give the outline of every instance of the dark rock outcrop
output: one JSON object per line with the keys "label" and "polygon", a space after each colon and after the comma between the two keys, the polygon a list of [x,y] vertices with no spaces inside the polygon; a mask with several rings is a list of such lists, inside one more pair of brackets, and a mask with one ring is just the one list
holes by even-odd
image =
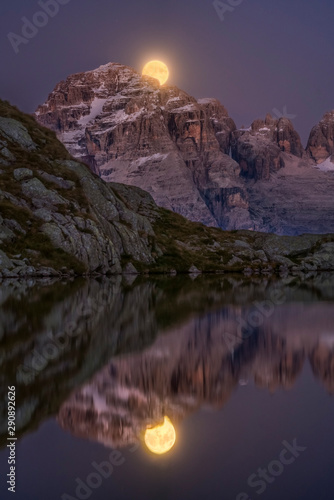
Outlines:
{"label": "dark rock outcrop", "polygon": [[318,164],[324,162],[326,159],[334,154],[334,110],[325,114],[321,120],[311,131],[307,146],[307,151],[309,154]]}
{"label": "dark rock outcrop", "polygon": [[248,179],[263,180],[269,180],[271,174],[284,167],[284,160],[280,152],[285,152],[301,158],[305,152],[302,146],[299,135],[295,130],[290,120],[284,117],[277,120],[273,119],[268,113],[265,120],[255,120],[249,130],[238,130],[232,133],[232,156],[234,160],[238,162],[241,168],[241,175]]}

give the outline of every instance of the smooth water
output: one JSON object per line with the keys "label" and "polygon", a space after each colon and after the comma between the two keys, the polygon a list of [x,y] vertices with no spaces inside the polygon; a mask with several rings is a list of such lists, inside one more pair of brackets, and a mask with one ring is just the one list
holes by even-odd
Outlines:
{"label": "smooth water", "polygon": [[[321,275],[277,280],[245,279],[239,276],[179,276],[167,278],[125,280],[121,278],[97,280],[3,282],[0,288],[0,354],[1,376],[0,439],[0,497],[20,500],[127,499],[209,499],[332,500],[334,495],[332,467],[334,460],[334,275]],[[7,408],[8,385],[16,387],[16,496],[7,491],[8,455]]]}

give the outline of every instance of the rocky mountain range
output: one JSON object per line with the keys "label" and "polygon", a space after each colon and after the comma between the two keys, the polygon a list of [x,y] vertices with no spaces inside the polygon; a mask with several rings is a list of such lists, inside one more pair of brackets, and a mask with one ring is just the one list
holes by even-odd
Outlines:
{"label": "rocky mountain range", "polygon": [[332,160],[334,145],[334,112],[327,113],[318,125],[312,129],[306,149],[302,146],[300,138],[289,119],[283,117],[275,120],[270,114],[263,120],[255,120],[248,129],[238,129],[226,110],[215,98],[196,99],[176,87],[159,85],[158,81],[141,75],[131,68],[118,64],[110,63],[95,70],[73,75],[56,85],[45,103],[38,107],[35,116],[40,123],[52,129],[74,157],[83,161],[104,180],[134,185],[148,191],[158,205],[172,210],[194,221],[228,230],[243,229],[262,231],[285,235],[296,235],[304,233],[326,233],[334,231],[334,164]]}
{"label": "rocky mountain range", "polygon": [[[150,194],[137,187],[115,183],[106,183],[81,162],[74,160],[50,130],[37,124],[34,118],[24,114],[7,103],[0,101],[0,277],[45,276],[67,274],[165,273],[188,272],[192,273],[229,271],[251,273],[291,272],[334,269],[334,235],[280,236],[249,231],[231,232],[189,221],[177,213],[157,206]],[[239,200],[239,194],[235,192],[232,199]],[[222,117],[227,128],[230,120]],[[229,165],[234,161],[225,155]],[[217,150],[213,156],[223,154]]]}

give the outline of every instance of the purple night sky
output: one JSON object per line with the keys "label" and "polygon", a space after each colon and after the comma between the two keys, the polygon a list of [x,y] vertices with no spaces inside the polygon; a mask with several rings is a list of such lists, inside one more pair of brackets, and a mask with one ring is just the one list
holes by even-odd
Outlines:
{"label": "purple night sky", "polygon": [[[211,0],[122,0],[59,0],[59,12],[47,20],[45,27],[40,27],[34,37],[19,45],[17,55],[8,38],[9,31],[22,36],[23,16],[31,21],[47,0],[4,0],[0,7],[1,37],[0,41],[1,61],[0,96],[28,112],[33,112],[46,98],[57,82],[66,78],[69,74],[93,69],[108,62],[119,62],[141,70],[145,62],[153,58],[159,58],[168,64],[171,74],[169,84],[176,85],[195,97],[216,97],[223,103],[238,126],[247,126],[255,119],[275,110],[297,116],[292,120],[305,145],[310,130],[326,112],[334,108],[331,83],[334,72],[334,32],[333,28],[334,4],[332,0],[221,0],[229,9],[220,18]],[[43,17],[37,17],[38,22],[43,23]]]}

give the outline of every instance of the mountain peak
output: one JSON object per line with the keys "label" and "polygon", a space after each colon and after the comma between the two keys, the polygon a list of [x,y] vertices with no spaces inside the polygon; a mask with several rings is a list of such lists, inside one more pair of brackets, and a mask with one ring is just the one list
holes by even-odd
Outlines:
{"label": "mountain peak", "polygon": [[[224,106],[216,99],[208,97],[197,99],[175,86],[160,85],[154,78],[144,77],[130,67],[117,63],[109,63],[94,70],[73,75],[57,85],[44,104],[37,109],[36,118],[42,124],[54,130],[71,154],[84,162],[105,181],[133,185],[148,191],[158,205],[181,214],[191,220],[224,229],[242,229],[268,231],[280,234],[300,234],[306,232],[330,232],[334,226],[332,197],[326,195],[331,191],[334,180],[327,171],[334,169],[331,161],[324,167],[315,168],[313,157],[328,159],[334,152],[334,123],[331,113],[327,114],[314,131],[314,144],[310,143],[306,155],[299,136],[289,118],[285,117],[276,118],[269,114],[263,119],[255,120],[249,129],[238,129]],[[316,191],[324,193],[324,201],[320,216]]]}
{"label": "mountain peak", "polygon": [[328,158],[334,154],[334,110],[326,112],[322,118],[317,125],[315,125],[311,131],[307,146],[307,150],[309,154],[316,162],[318,164],[325,162]]}
{"label": "mountain peak", "polygon": [[[161,206],[174,210],[195,221],[201,221],[212,226],[222,226],[222,215],[212,214],[197,186],[202,175],[200,165],[210,168],[209,180],[214,188],[231,187],[230,176],[235,176],[234,188],[239,185],[237,166],[229,156],[231,132],[236,128],[227,111],[217,99],[208,98],[197,100],[175,86],[161,86],[157,80],[149,77],[143,77],[133,69],[119,64],[110,63],[95,70],[69,76],[65,82],[60,82],[49,96],[45,104],[36,109],[36,117],[40,123],[53,129],[71,154],[89,164],[93,171],[99,174],[104,180],[134,184],[150,192]],[[230,204],[243,211],[246,205],[240,192],[240,201],[234,203],[231,197]],[[216,173],[218,168],[227,174],[218,180]],[[246,217],[245,228],[251,227]]]}

